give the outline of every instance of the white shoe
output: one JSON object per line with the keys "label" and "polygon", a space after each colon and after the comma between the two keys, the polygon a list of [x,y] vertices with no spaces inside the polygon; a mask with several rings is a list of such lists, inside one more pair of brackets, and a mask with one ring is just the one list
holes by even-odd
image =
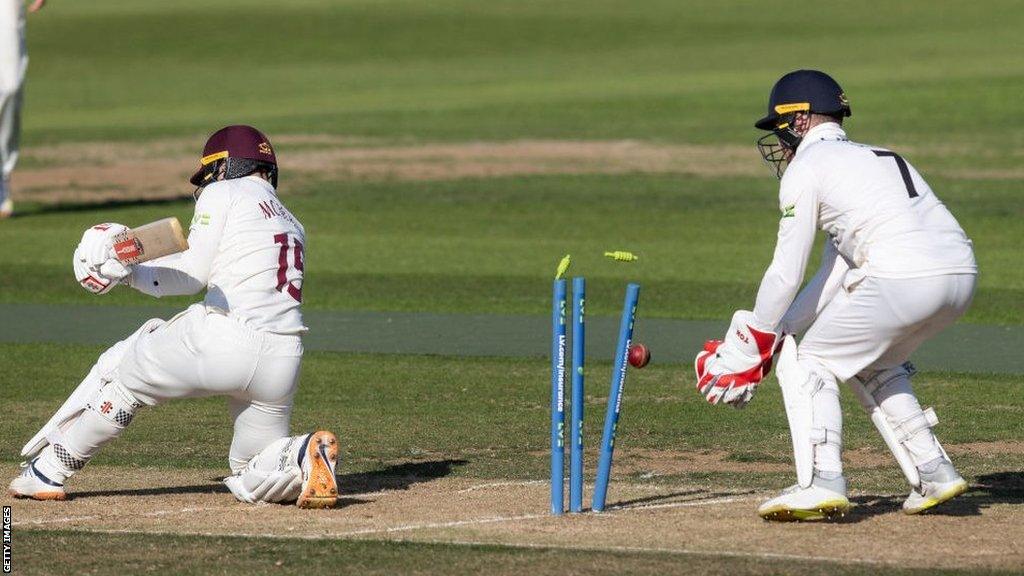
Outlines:
{"label": "white shoe", "polygon": [[13,203],[11,199],[7,197],[0,205],[0,219],[5,219],[9,217],[13,214]]}
{"label": "white shoe", "polygon": [[37,470],[35,466],[35,459],[31,462],[23,463],[22,473],[12,480],[9,486],[9,494],[16,498],[29,498],[37,500],[66,500],[66,494],[63,484],[52,481]]}
{"label": "white shoe", "polygon": [[816,521],[842,518],[850,508],[850,503],[845,494],[845,480],[841,477],[834,480],[823,480],[815,476],[810,487],[805,488],[795,485],[788,488],[780,495],[763,503],[758,510],[759,516],[766,520],[785,522],[794,521]]}
{"label": "white shoe", "polygon": [[921,487],[913,489],[903,504],[903,513],[910,515],[919,514],[966,492],[968,487],[967,483],[956,471],[950,462],[944,461],[931,473],[921,472]]}
{"label": "white shoe", "polygon": [[302,489],[296,503],[299,508],[330,508],[335,505],[338,495],[338,489],[335,474],[338,452],[338,443],[335,435],[328,431],[321,430],[311,434],[300,454],[300,464],[302,472]]}

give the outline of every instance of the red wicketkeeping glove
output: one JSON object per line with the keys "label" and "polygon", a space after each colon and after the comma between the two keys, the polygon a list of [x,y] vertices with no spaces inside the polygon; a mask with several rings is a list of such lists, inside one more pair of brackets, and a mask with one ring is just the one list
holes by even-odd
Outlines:
{"label": "red wicketkeeping glove", "polygon": [[776,333],[756,328],[752,312],[740,310],[734,314],[732,323],[724,340],[710,340],[706,342],[702,351],[697,354],[694,365],[697,378],[697,390],[712,404],[726,403],[738,408],[744,407],[752,398],[758,384],[770,371],[774,352],[779,338]]}

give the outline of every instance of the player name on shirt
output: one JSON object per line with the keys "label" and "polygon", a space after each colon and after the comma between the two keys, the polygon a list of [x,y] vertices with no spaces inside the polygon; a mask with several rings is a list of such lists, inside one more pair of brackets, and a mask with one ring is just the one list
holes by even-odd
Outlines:
{"label": "player name on shirt", "polygon": [[297,225],[297,221],[295,219],[278,201],[270,199],[259,202],[259,207],[264,216],[265,219],[271,219],[277,217],[283,218],[296,225]]}

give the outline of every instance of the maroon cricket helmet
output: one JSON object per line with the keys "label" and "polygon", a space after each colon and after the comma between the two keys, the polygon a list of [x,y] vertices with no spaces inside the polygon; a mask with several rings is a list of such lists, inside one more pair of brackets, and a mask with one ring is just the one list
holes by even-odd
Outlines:
{"label": "maroon cricket helmet", "polygon": [[204,147],[199,168],[190,179],[191,184],[201,187],[215,181],[221,161],[226,166],[224,179],[236,178],[248,175],[262,167],[273,167],[274,184],[276,188],[276,155],[268,138],[256,128],[245,125],[233,125],[222,128],[209,137]]}

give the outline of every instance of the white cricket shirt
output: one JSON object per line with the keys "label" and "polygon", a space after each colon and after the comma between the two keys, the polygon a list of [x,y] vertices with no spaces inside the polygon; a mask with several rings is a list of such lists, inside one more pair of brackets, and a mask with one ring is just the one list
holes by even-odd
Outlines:
{"label": "white cricket shirt", "polygon": [[206,287],[205,304],[223,309],[253,329],[280,334],[295,334],[305,331],[300,310],[305,239],[304,226],[281,204],[271,184],[255,175],[242,178],[215,182],[205,187],[197,202],[188,238],[189,249],[181,253],[134,266],[128,283],[133,287],[152,296],[196,294]]}
{"label": "white cricket shirt", "polygon": [[914,168],[900,156],[886,149],[850,142],[841,126],[835,123],[826,123],[814,127],[806,134],[784,174],[780,186],[780,207],[782,214],[774,256],[760,286],[754,310],[757,320],[765,327],[776,327],[792,303],[802,282],[816,232],[823,229],[844,261],[863,275],[885,278],[911,278],[946,274],[977,273],[972,244],[956,220]]}

